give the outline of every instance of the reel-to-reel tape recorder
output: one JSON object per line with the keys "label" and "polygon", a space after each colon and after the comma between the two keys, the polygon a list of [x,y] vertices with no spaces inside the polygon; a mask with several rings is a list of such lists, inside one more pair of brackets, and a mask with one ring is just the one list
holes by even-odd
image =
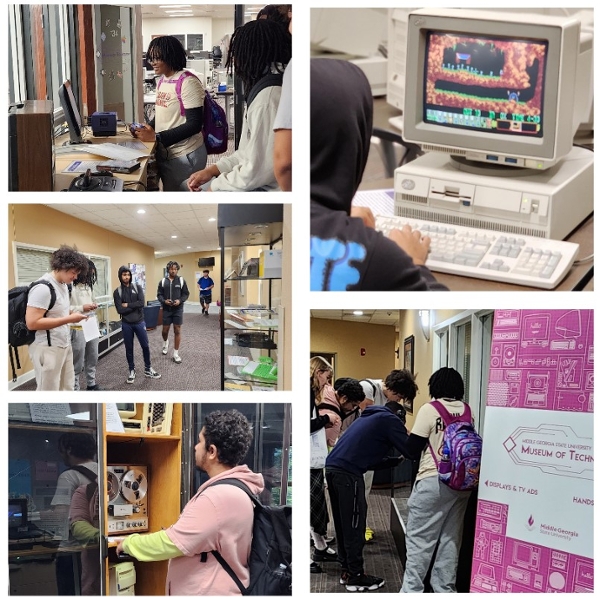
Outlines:
{"label": "reel-to-reel tape recorder", "polygon": [[146,466],[130,465],[107,465],[108,522],[108,534],[118,534],[148,531],[148,503],[147,499],[148,487],[148,474]]}

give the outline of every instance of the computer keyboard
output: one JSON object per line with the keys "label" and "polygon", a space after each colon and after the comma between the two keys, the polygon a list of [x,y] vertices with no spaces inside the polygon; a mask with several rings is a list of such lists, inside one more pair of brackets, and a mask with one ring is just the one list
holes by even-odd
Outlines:
{"label": "computer keyboard", "polygon": [[557,286],[571,268],[579,249],[579,244],[506,233],[394,216],[377,215],[376,220],[376,229],[387,235],[393,229],[400,229],[407,224],[431,238],[430,252],[426,262],[427,267],[433,271],[546,289],[552,289]]}

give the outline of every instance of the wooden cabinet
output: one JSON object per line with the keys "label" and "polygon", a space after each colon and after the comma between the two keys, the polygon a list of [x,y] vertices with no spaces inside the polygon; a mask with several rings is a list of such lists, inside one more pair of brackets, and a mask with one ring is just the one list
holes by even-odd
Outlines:
{"label": "wooden cabinet", "polygon": [[[105,456],[104,471],[109,464],[146,465],[148,470],[148,506],[149,532],[156,532],[169,527],[178,519],[181,509],[182,424],[183,417],[182,404],[173,404],[171,431],[170,435],[103,432],[103,455]],[[136,574],[135,595],[164,595],[168,561],[148,562],[135,561]],[[106,558],[106,589],[108,589],[108,564],[115,560],[115,543],[108,534],[108,505],[104,507],[104,531],[108,544],[108,554]],[[105,488],[104,496],[106,496],[106,479],[102,482]],[[136,404],[137,408],[141,409],[142,404]]]}

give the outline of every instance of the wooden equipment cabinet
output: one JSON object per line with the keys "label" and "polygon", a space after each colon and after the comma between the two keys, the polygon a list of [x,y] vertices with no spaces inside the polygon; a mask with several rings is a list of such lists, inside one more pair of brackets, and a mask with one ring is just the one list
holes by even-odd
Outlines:
{"label": "wooden equipment cabinet", "polygon": [[[171,435],[150,435],[127,433],[103,433],[104,455],[106,459],[103,469],[109,464],[148,465],[148,502],[149,532],[156,532],[175,523],[180,515],[181,492],[182,430],[183,413],[182,404],[173,404]],[[135,560],[136,578],[135,595],[164,595],[168,561],[152,562],[146,563]],[[117,544],[107,535],[108,522],[107,517],[107,506],[105,506],[104,521],[104,534],[108,541],[108,555],[105,559],[106,587],[108,590],[108,570],[109,560],[115,556],[113,547]],[[106,496],[106,480],[103,480],[104,496]]]}

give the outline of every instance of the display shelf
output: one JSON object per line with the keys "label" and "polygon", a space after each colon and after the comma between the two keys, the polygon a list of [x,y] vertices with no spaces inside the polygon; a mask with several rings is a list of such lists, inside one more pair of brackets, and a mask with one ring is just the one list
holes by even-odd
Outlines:
{"label": "display shelf", "polygon": [[[282,321],[280,309],[282,284],[281,255],[283,224],[283,207],[279,205],[254,207],[251,211],[245,206],[220,206],[219,211],[219,232],[221,249],[222,283],[224,302],[221,312],[221,356],[222,360],[221,385],[222,390],[275,390],[281,386],[282,376],[278,357],[282,344]],[[267,262],[267,256],[276,255],[274,262]]]}
{"label": "display shelf", "polygon": [[98,302],[97,314],[100,333],[98,351],[99,357],[110,351],[122,343],[123,339],[122,332],[122,324],[114,306],[114,302],[112,299]]}

